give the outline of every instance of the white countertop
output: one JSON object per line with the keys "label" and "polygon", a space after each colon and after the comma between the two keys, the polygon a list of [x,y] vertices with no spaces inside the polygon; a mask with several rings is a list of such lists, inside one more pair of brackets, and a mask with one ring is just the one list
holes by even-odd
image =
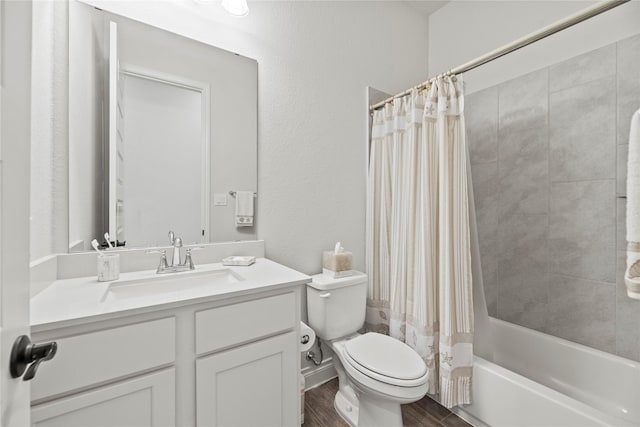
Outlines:
{"label": "white countertop", "polygon": [[106,320],[117,316],[132,315],[169,308],[175,306],[225,299],[278,288],[308,283],[311,277],[264,258],[258,258],[252,266],[224,266],[220,263],[197,265],[193,272],[169,273],[172,278],[190,274],[222,269],[228,269],[242,277],[241,281],[191,289],[156,294],[118,300],[102,300],[109,289],[110,283],[122,281],[156,277],[155,270],[151,270],[121,273],[118,281],[112,282],[98,282],[96,276],[60,280],[56,281],[31,299],[30,313],[32,333],[53,328],[66,327],[93,321]]}

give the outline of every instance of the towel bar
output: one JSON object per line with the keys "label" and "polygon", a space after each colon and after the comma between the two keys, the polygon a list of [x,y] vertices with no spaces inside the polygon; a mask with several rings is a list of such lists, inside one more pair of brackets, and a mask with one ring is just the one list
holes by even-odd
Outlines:
{"label": "towel bar", "polygon": [[[236,191],[230,190],[229,193],[232,197],[235,197],[236,195]],[[254,198],[257,198],[257,194],[255,191],[253,194]]]}

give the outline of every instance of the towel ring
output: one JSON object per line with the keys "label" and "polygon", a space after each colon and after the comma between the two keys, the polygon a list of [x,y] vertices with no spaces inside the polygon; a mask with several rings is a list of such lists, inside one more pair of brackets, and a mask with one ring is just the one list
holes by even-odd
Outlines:
{"label": "towel ring", "polygon": [[[230,189],[229,193],[232,197],[236,197],[236,193],[238,192],[231,190]],[[255,191],[253,194],[254,199],[255,198],[257,198],[257,194]]]}

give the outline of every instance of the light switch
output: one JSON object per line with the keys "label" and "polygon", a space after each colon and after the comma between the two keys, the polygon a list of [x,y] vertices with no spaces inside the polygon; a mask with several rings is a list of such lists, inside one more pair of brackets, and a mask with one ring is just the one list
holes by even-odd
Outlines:
{"label": "light switch", "polygon": [[227,204],[227,194],[225,193],[214,193],[214,206],[226,206]]}

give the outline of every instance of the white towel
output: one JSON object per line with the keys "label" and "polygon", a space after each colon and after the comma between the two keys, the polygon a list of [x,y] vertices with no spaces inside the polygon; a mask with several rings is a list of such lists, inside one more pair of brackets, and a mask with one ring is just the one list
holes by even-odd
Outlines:
{"label": "white towel", "polygon": [[625,281],[628,296],[635,299],[640,299],[640,109],[632,115],[629,141],[627,179],[627,207],[626,211],[627,247],[627,268],[625,272]]}
{"label": "white towel", "polygon": [[253,226],[254,208],[254,193],[251,191],[236,191],[236,217],[235,221],[236,223],[236,227],[248,227]]}

